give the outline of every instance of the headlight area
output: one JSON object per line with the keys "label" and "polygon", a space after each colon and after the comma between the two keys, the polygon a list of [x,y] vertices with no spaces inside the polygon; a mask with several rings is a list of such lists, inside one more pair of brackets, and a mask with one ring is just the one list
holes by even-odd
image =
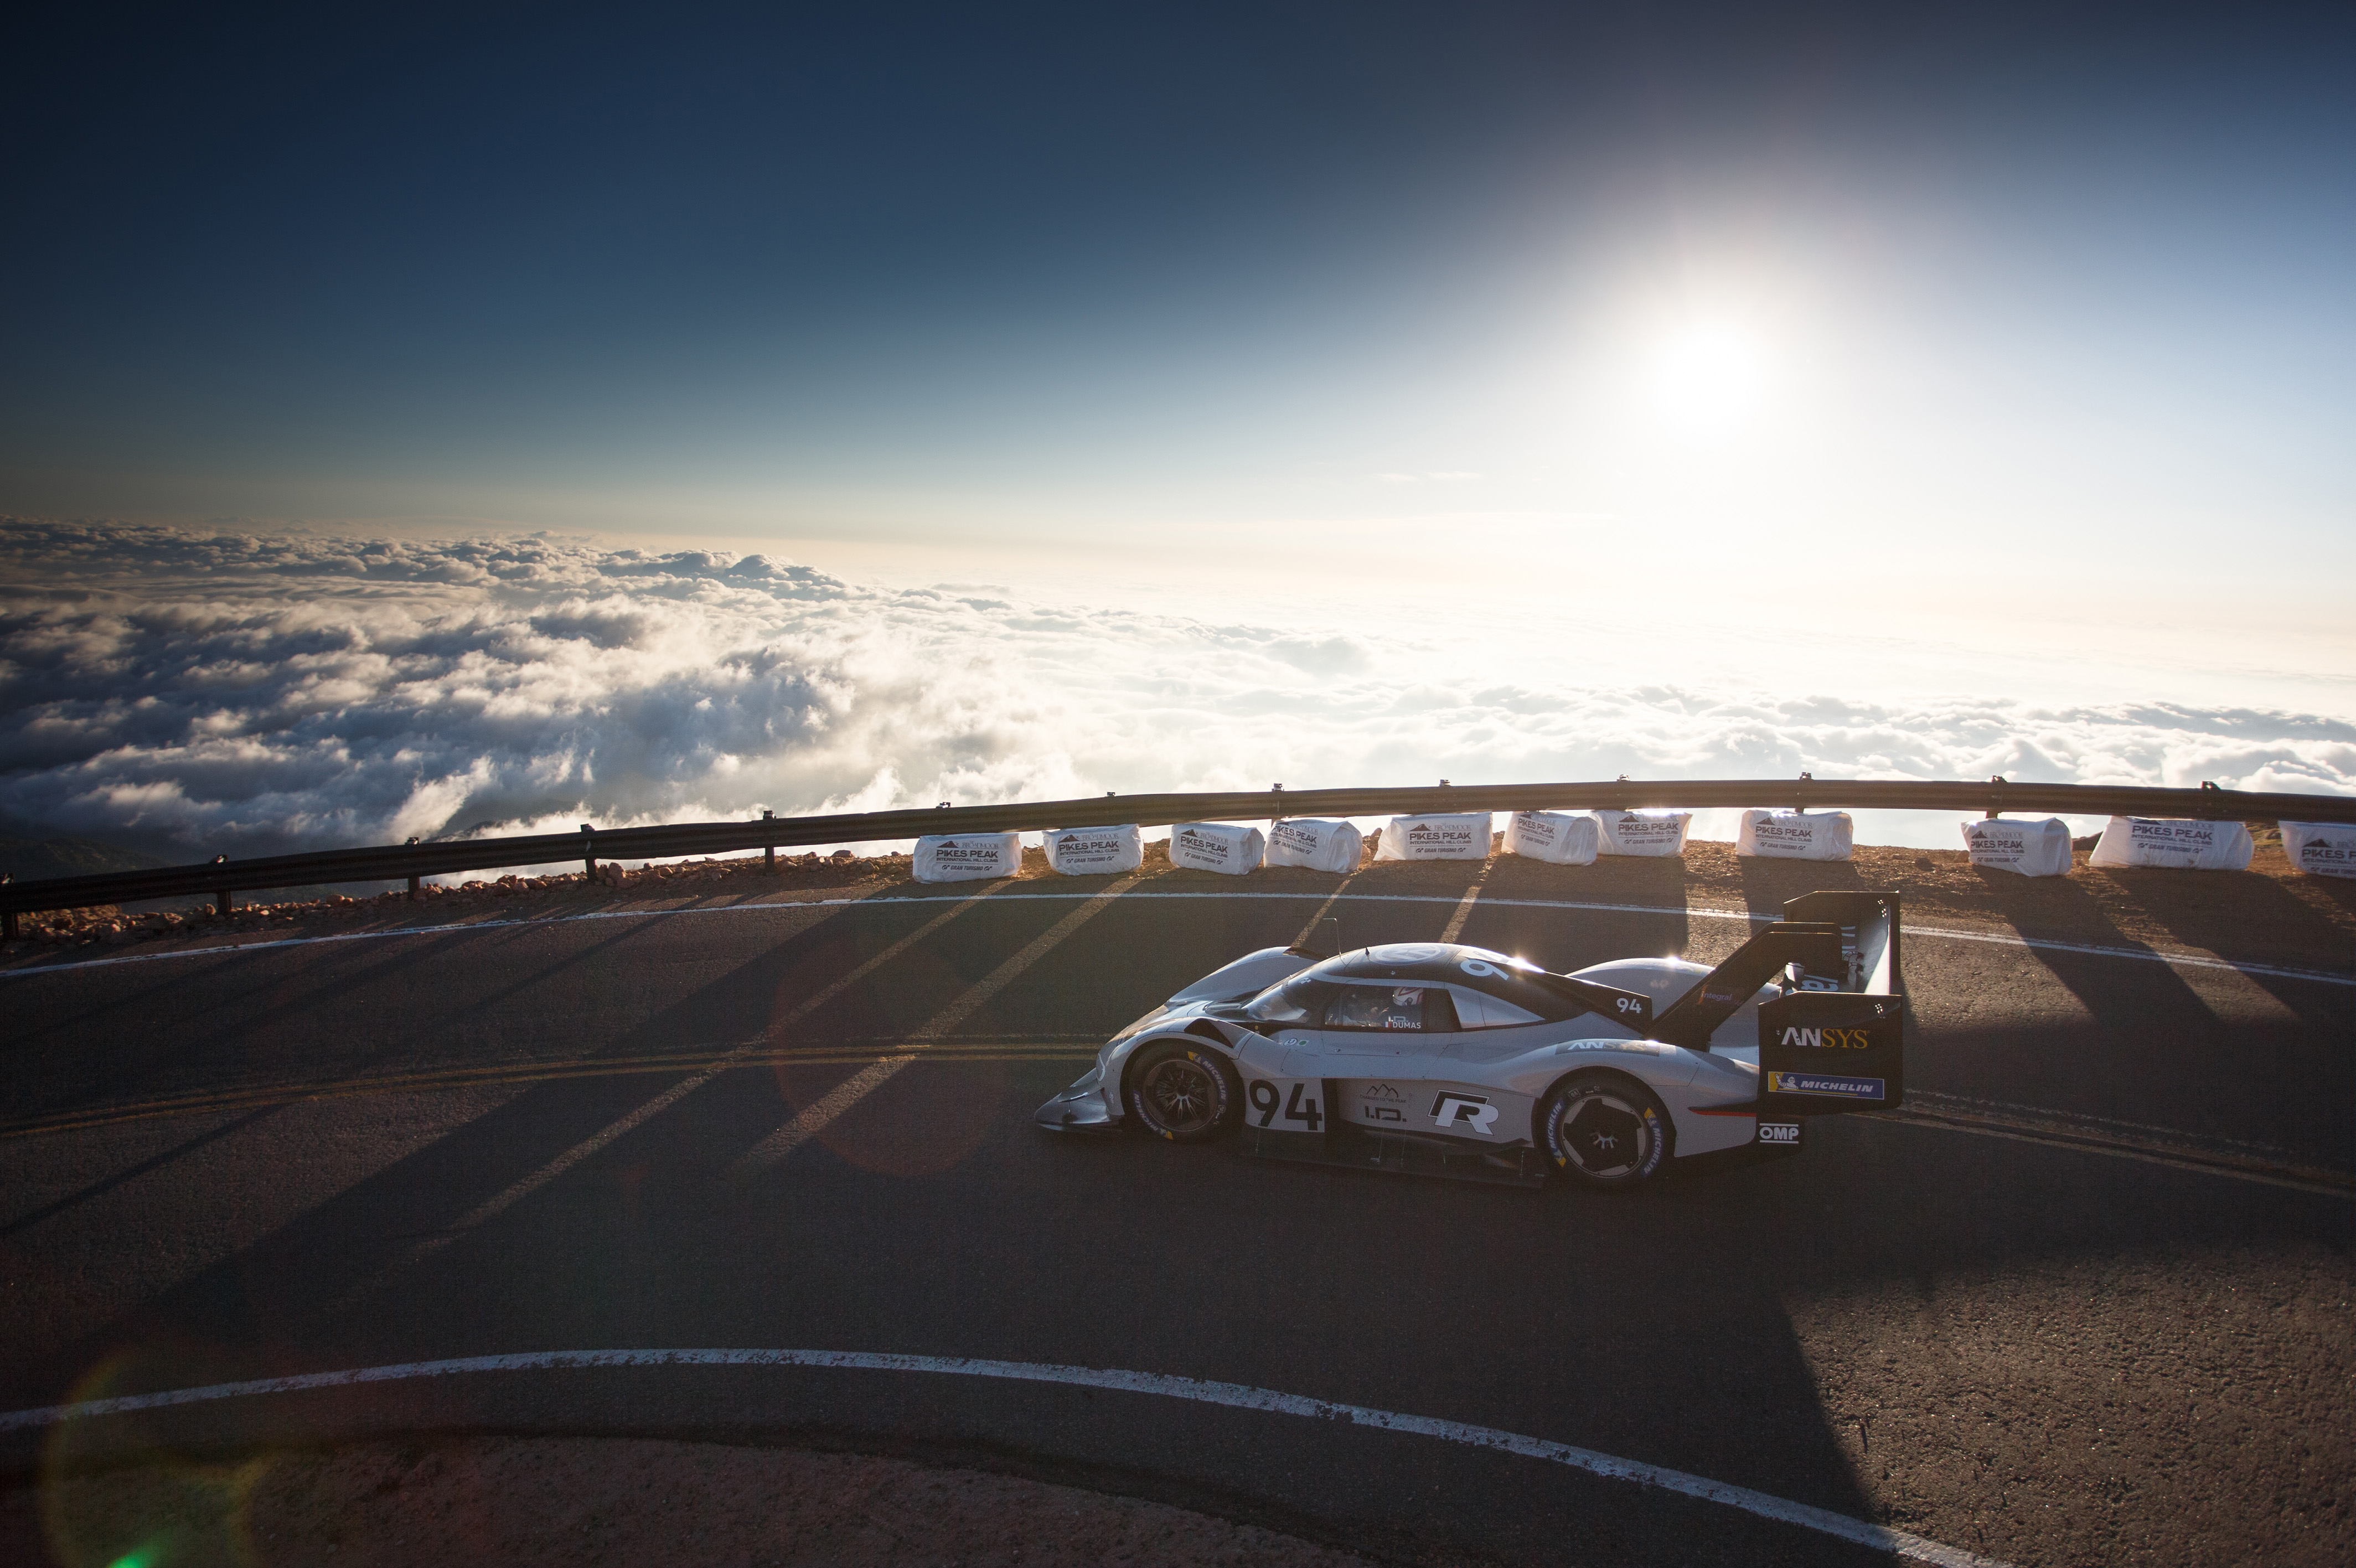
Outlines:
{"label": "headlight area", "polygon": [[1110,1039],[1104,1049],[1109,1051],[1139,1034],[1149,1025],[1164,1015],[1169,1009],[1166,1005],[1157,1005],[1126,1025]]}
{"label": "headlight area", "polygon": [[1074,1086],[1076,1090],[1098,1078],[1116,1052],[1169,1010],[1165,1006],[1157,1006],[1140,1016],[1113,1035],[1099,1050],[1089,1078]]}

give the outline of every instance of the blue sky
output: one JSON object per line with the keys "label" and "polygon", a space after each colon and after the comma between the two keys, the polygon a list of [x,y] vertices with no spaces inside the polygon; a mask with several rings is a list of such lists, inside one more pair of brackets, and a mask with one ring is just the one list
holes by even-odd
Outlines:
{"label": "blue sky", "polygon": [[[2302,548],[2344,572],[2356,330],[2356,194],[2350,29],[2327,9],[1955,8],[1932,17],[1803,7],[1336,6],[701,8],[689,17],[537,6],[75,19],[13,45],[0,505],[17,514],[433,520],[790,539],[1139,542],[1194,526],[1462,515],[1706,535],[1813,527],[2032,541],[2083,562],[2158,539]],[[1677,364],[1742,383],[1715,424],[1677,403]]]}

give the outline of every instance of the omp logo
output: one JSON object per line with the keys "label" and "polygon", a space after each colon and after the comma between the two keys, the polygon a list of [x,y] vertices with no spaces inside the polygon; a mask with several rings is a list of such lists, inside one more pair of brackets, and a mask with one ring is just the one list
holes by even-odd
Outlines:
{"label": "omp logo", "polygon": [[1469,1125],[1476,1135],[1484,1137],[1494,1136],[1494,1125],[1499,1114],[1499,1108],[1489,1104],[1485,1097],[1443,1092],[1436,1098],[1431,1114],[1436,1126],[1444,1129]]}
{"label": "omp logo", "polygon": [[1870,1031],[1863,1028],[1847,1029],[1822,1027],[1786,1027],[1782,1032],[1779,1043],[1783,1046],[1802,1049],[1863,1050],[1871,1048]]}
{"label": "omp logo", "polygon": [[1757,1126],[1758,1141],[1763,1144],[1795,1145],[1801,1141],[1801,1126],[1795,1123],[1762,1123]]}

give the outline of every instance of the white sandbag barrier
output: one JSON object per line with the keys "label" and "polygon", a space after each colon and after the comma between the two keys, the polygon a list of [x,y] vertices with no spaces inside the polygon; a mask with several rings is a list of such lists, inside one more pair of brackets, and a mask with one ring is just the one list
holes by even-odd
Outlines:
{"label": "white sandbag barrier", "polygon": [[1960,827],[1973,865],[2039,877],[2068,874],[2072,868],[2072,841],[2067,825],[2056,817],[2036,821],[1998,819],[1965,821]]}
{"label": "white sandbag barrier", "polygon": [[1173,866],[1241,875],[1258,867],[1262,861],[1267,839],[1258,828],[1215,823],[1189,823],[1174,825],[1170,842],[1170,858]]}
{"label": "white sandbag barrier", "polygon": [[1269,866],[1294,866],[1344,875],[1356,869],[1363,856],[1363,837],[1355,826],[1346,821],[1291,818],[1273,821],[1269,831],[1265,859]]}
{"label": "white sandbag barrier", "polygon": [[2356,825],[2286,822],[2278,823],[2286,853],[2295,869],[2311,874],[2340,877],[2356,877]]}
{"label": "white sandbag barrier", "polygon": [[1591,864],[1598,855],[1601,834],[1593,816],[1527,811],[1512,814],[1505,832],[1504,848],[1508,852],[1551,863],[1575,865]]}
{"label": "white sandbag barrier", "polygon": [[1468,859],[1485,860],[1491,852],[1491,815],[1484,812],[1392,816],[1381,831],[1376,857],[1378,860]]}
{"label": "white sandbag barrier", "polygon": [[1599,852],[1605,856],[1639,857],[1675,857],[1682,854],[1692,818],[1691,812],[1654,810],[1629,811],[1607,809],[1591,813],[1599,829]]}
{"label": "white sandbag barrier", "polygon": [[2217,870],[2246,869],[2254,848],[2247,827],[2242,822],[2188,819],[2152,819],[2113,816],[2107,823],[2090,858],[2090,864],[2098,868],[2140,867]]}
{"label": "white sandbag barrier", "polygon": [[932,882],[995,878],[1012,875],[1020,869],[1022,858],[1021,834],[1014,832],[924,837],[917,839],[913,857],[915,880]]}
{"label": "white sandbag barrier", "polygon": [[1136,870],[1141,866],[1142,846],[1141,828],[1135,825],[1052,830],[1042,835],[1051,869],[1066,875],[1106,875]]}
{"label": "white sandbag barrier", "polygon": [[1848,814],[1837,811],[1814,813],[1799,810],[1751,809],[1742,813],[1738,831],[1737,854],[1743,857],[1780,858],[1823,861],[1849,859],[1853,849],[1853,822]]}

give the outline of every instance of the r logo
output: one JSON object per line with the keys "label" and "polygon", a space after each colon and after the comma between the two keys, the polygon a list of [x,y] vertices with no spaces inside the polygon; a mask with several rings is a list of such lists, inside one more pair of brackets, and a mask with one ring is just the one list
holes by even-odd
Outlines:
{"label": "r logo", "polygon": [[1431,1114],[1436,1126],[1444,1130],[1468,1125],[1475,1135],[1483,1137],[1494,1137],[1494,1125],[1500,1110],[1483,1096],[1443,1092],[1436,1098]]}

